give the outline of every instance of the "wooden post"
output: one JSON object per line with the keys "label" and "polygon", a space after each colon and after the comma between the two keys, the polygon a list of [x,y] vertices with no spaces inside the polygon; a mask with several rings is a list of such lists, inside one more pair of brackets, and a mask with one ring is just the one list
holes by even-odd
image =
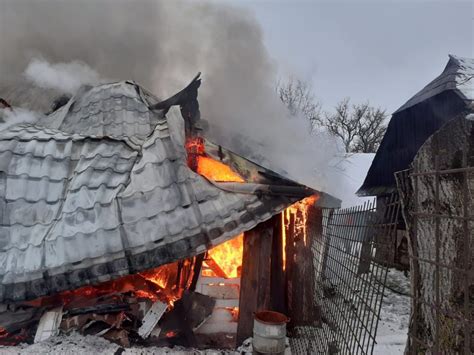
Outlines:
{"label": "wooden post", "polygon": [[250,231],[244,233],[244,245],[240,293],[239,308],[239,319],[237,331],[237,347],[246,339],[252,336],[253,332],[253,326],[254,312],[270,308],[271,304],[270,300],[271,278],[271,260],[273,233],[274,228],[273,221],[271,220],[260,224]]}
{"label": "wooden post", "polygon": [[[311,325],[316,325],[320,323],[320,316],[316,306],[315,297],[315,277],[314,258],[312,248],[314,239],[322,234],[322,210],[313,206],[308,206],[305,231],[301,228],[295,230],[294,239],[294,264],[292,270],[292,288],[291,311],[289,315],[292,321],[292,326]],[[303,221],[302,211],[297,211],[301,214],[299,216],[299,221]]]}
{"label": "wooden post", "polygon": [[285,301],[285,276],[283,254],[283,237],[282,228],[285,228],[283,222],[283,214],[281,213],[272,218],[274,227],[273,232],[272,254],[271,261],[271,310],[286,314],[287,312]]}
{"label": "wooden post", "polygon": [[290,315],[292,311],[292,307],[293,303],[292,301],[293,289],[293,278],[294,256],[294,245],[295,223],[295,218],[294,214],[290,213],[289,215],[289,219],[286,223],[286,242],[285,246],[286,256],[285,277],[285,281],[286,287],[285,286],[287,314]]}

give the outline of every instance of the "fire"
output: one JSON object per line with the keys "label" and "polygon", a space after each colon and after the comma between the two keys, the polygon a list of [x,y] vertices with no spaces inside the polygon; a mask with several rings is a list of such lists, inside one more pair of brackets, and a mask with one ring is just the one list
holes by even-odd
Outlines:
{"label": "fire", "polygon": [[286,263],[286,240],[287,242],[286,232],[290,222],[291,216],[293,216],[294,221],[294,227],[297,232],[301,235],[303,235],[303,240],[305,245],[307,245],[307,239],[308,241],[306,226],[307,226],[308,212],[309,208],[315,204],[318,201],[319,197],[318,195],[312,195],[302,200],[297,202],[289,207],[283,211],[281,218],[282,218],[282,236],[283,240],[282,244],[283,252],[283,269],[285,269]]}
{"label": "fire", "polygon": [[239,307],[226,307],[227,310],[231,313],[233,320],[233,321],[238,322],[239,318]]}
{"label": "fire", "polygon": [[168,338],[170,338],[175,337],[178,333],[175,331],[170,331],[166,332],[165,336]]}
{"label": "fire", "polygon": [[147,280],[155,284],[162,289],[166,289],[170,285],[172,284],[172,280],[176,278],[176,269],[174,264],[167,264],[169,265],[164,265],[158,268],[147,271],[140,273],[141,276]]}
{"label": "fire", "polygon": [[235,172],[227,165],[211,158],[204,156],[198,156],[197,159],[197,173],[211,180],[221,182],[245,182],[241,176]]}
{"label": "fire", "polygon": [[178,287],[176,283],[178,272],[177,263],[171,263],[160,267],[137,274],[125,276],[115,280],[104,282],[100,284],[92,286],[86,286],[73,290],[64,291],[58,294],[44,297],[30,301],[25,302],[26,305],[35,306],[55,306],[62,305],[66,306],[74,302],[88,299],[92,300],[102,296],[117,293],[129,293],[138,298],[147,298],[154,302],[158,300],[165,302],[172,308],[175,301],[182,296],[183,289]]}
{"label": "fire", "polygon": [[[220,270],[224,273],[226,278],[233,278],[240,277],[240,269],[242,264],[243,248],[243,234],[241,234],[236,237],[228,241],[213,248],[208,251],[208,258],[217,264]],[[219,276],[215,272],[211,272],[205,273],[205,276]],[[212,269],[208,262],[206,265]]]}
{"label": "fire", "polygon": [[205,150],[204,139],[200,137],[187,138],[186,147],[188,155],[188,166],[194,171],[210,180],[221,182],[245,182],[245,180],[229,166],[206,155]]}

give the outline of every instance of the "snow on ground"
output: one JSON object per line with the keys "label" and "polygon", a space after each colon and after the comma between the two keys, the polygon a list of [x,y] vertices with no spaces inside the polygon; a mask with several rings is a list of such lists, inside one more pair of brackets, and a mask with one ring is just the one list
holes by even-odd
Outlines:
{"label": "snow on ground", "polygon": [[77,333],[69,335],[62,335],[51,338],[39,343],[29,345],[27,344],[21,344],[17,346],[5,347],[0,346],[0,355],[35,354],[62,355],[87,355],[91,354],[110,355],[135,355],[156,354],[179,355],[235,355],[247,353],[246,349],[238,351],[205,350],[187,349],[176,347],[172,349],[160,347],[140,347],[136,346],[129,348],[124,348],[118,345],[98,336],[83,336]]}
{"label": "snow on ground", "polygon": [[[88,335],[84,336],[77,333],[73,333],[69,335],[62,335],[56,336],[35,344],[21,344],[17,346],[0,346],[0,355],[46,354],[51,355],[87,355],[91,354],[110,355],[145,355],[149,354],[184,355],[244,355],[253,353],[252,344],[252,338],[247,338],[237,350],[223,350],[209,349],[205,350],[189,349],[178,347],[171,348],[157,347],[147,347],[133,346],[129,348],[124,348],[101,337]],[[288,338],[287,340],[284,355],[291,355]]]}
{"label": "snow on ground", "polygon": [[374,354],[394,355],[404,353],[407,336],[410,313],[410,280],[401,271],[390,269],[387,276],[387,285],[382,303],[380,318],[376,339],[377,344],[375,345]]}

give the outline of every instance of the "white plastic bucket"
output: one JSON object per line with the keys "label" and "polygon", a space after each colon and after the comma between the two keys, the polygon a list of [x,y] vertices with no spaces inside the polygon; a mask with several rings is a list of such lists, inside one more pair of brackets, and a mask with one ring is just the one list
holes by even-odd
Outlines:
{"label": "white plastic bucket", "polygon": [[285,352],[286,329],[286,325],[290,319],[284,315],[278,312],[268,311],[255,312],[253,334],[253,348],[254,352],[262,354],[281,354]]}

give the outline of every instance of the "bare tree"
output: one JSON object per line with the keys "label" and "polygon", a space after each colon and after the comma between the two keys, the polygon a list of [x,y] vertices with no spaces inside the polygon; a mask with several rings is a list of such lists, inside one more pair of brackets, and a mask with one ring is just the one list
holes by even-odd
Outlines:
{"label": "bare tree", "polygon": [[349,98],[346,98],[337,104],[335,108],[336,112],[332,114],[325,113],[325,120],[324,125],[328,130],[332,134],[337,137],[341,139],[344,145],[346,152],[352,151],[355,139],[356,139],[357,135],[358,118],[355,114],[350,112]]}
{"label": "bare tree", "polygon": [[380,108],[374,108],[367,103],[350,105],[350,98],[345,98],[335,106],[335,113],[326,113],[323,125],[335,136],[341,139],[347,152],[356,152],[371,153],[376,152],[380,144],[386,129],[385,120],[387,116],[385,111]]}
{"label": "bare tree", "polygon": [[386,111],[380,108],[368,107],[364,118],[359,122],[357,139],[354,150],[358,152],[371,153],[376,152],[384,136],[387,126],[384,124],[387,117]]}
{"label": "bare tree", "polygon": [[310,121],[312,127],[319,126],[321,123],[321,105],[316,99],[310,84],[304,81],[290,77],[287,81],[283,82],[281,81],[277,83],[276,91],[282,101],[288,109],[291,115],[296,116],[301,115]]}

